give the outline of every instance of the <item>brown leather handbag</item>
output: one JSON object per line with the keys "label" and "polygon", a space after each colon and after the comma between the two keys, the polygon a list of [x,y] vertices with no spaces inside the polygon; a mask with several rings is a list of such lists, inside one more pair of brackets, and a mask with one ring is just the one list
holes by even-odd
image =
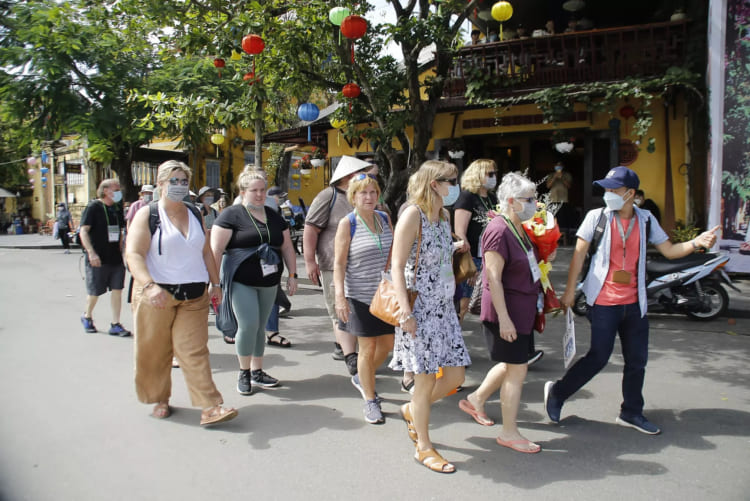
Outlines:
{"label": "brown leather handbag", "polygon": [[453,270],[456,283],[458,284],[467,280],[475,276],[477,272],[476,266],[470,252],[468,251],[461,253],[455,252],[453,255]]}
{"label": "brown leather handbag", "polygon": [[[402,316],[401,310],[397,298],[395,288],[389,274],[393,246],[391,246],[383,275],[371,302],[369,309],[370,313],[377,318],[393,326],[400,326],[400,320]],[[415,260],[414,274],[416,275],[418,267],[422,236],[422,227],[420,222]],[[416,290],[407,289],[407,293],[409,300],[409,304],[412,310],[418,294]]]}

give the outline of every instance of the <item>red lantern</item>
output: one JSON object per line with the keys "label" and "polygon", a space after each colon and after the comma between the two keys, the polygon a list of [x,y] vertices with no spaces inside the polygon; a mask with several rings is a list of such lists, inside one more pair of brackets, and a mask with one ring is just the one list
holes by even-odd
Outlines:
{"label": "red lantern", "polygon": [[[347,38],[354,40],[362,37],[366,32],[368,27],[367,22],[363,17],[356,15],[350,15],[343,20],[340,27],[341,33]],[[351,51],[351,60],[354,64],[354,43],[352,40]]]}
{"label": "red lantern", "polygon": [[218,74],[219,78],[221,78],[221,68],[225,68],[225,60],[221,58],[215,58],[213,62],[214,66],[219,69]]}
{"label": "red lantern", "polygon": [[243,80],[248,82],[248,85],[252,85],[257,82],[255,72],[248,72],[243,76]]}
{"label": "red lantern", "polygon": [[619,111],[620,116],[626,120],[625,129],[626,136],[628,133],[628,127],[627,120],[635,116],[636,112],[633,106],[629,105],[624,105]]}
{"label": "red lantern", "polygon": [[347,83],[343,88],[343,93],[344,97],[353,99],[359,97],[361,93],[360,87],[355,83]]}
{"label": "red lantern", "polygon": [[357,39],[362,37],[366,33],[368,25],[366,20],[360,16],[356,15],[347,16],[342,22],[340,27],[342,35],[350,39]]}
{"label": "red lantern", "polygon": [[259,35],[250,34],[243,37],[242,42],[242,47],[245,52],[252,55],[260,54],[264,50],[265,44],[263,39]]}

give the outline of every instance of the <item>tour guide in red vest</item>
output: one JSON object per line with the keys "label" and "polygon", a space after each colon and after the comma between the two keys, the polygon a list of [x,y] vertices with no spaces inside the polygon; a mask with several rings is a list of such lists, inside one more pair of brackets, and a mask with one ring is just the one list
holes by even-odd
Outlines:
{"label": "tour guide in red vest", "polygon": [[[571,367],[558,382],[547,381],[544,388],[545,409],[551,421],[558,424],[563,403],[605,367],[613,350],[615,337],[619,333],[624,363],[622,388],[623,400],[616,423],[652,435],[660,433],[660,428],[648,421],[643,414],[644,401],[642,392],[648,355],[648,325],[645,275],[647,242],[653,244],[659,252],[669,259],[681,258],[701,248],[711,248],[715,243],[718,226],[688,242],[672,244],[652,213],[634,206],[633,200],[640,181],[635,172],[624,166],[611,168],[605,178],[594,182],[605,189],[604,199],[606,206],[603,213],[607,220],[601,242],[591,260],[591,267],[582,287],[590,307],[588,315],[591,325],[591,340],[589,352]],[[576,284],[601,213],[601,209],[594,209],[587,214],[577,233],[577,241],[569,272],[566,289],[561,301],[564,308],[570,308],[574,301]],[[646,235],[647,223],[650,219],[650,233]]]}

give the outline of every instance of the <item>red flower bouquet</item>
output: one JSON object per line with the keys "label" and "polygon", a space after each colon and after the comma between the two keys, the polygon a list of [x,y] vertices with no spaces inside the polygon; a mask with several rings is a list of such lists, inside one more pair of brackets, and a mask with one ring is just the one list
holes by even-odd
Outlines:
{"label": "red flower bouquet", "polygon": [[524,229],[531,240],[537,248],[540,259],[539,265],[541,272],[541,281],[544,293],[544,304],[543,313],[556,312],[561,309],[561,305],[549,280],[549,273],[551,269],[551,265],[549,262],[549,256],[557,249],[558,243],[561,233],[552,213],[546,210],[546,205],[540,202],[537,206],[537,211],[531,219],[523,223]]}

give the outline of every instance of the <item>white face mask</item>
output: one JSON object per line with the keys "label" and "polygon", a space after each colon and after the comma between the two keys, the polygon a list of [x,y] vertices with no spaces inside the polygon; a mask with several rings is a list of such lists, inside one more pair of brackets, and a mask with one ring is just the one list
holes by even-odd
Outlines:
{"label": "white face mask", "polygon": [[605,192],[604,197],[604,201],[607,207],[608,208],[615,211],[619,211],[624,205],[627,199],[613,192]]}
{"label": "white face mask", "polygon": [[531,219],[536,211],[537,206],[536,201],[528,202],[518,202],[522,204],[522,209],[519,211],[515,211],[521,222]]}
{"label": "white face mask", "polygon": [[153,197],[154,196],[150,193],[148,193],[143,195],[143,201],[146,203],[148,203],[152,201]]}
{"label": "white face mask", "polygon": [[214,203],[214,198],[212,197],[204,197],[203,200],[203,204],[206,206],[208,206]]}
{"label": "white face mask", "polygon": [[116,203],[119,203],[122,199],[122,192],[119,190],[112,192],[113,201]]}
{"label": "white face mask", "polygon": [[497,184],[497,180],[496,176],[492,176],[492,177],[487,176],[486,175],[485,180],[483,187],[489,190],[491,190],[495,188]]}
{"label": "white face mask", "polygon": [[449,192],[447,196],[443,196],[443,206],[451,206],[457,201],[460,194],[460,186],[456,185],[449,186]]}
{"label": "white face mask", "polygon": [[171,185],[171,184],[167,186],[167,191],[166,198],[175,202],[180,202],[188,195],[189,191],[189,187],[180,185]]}

